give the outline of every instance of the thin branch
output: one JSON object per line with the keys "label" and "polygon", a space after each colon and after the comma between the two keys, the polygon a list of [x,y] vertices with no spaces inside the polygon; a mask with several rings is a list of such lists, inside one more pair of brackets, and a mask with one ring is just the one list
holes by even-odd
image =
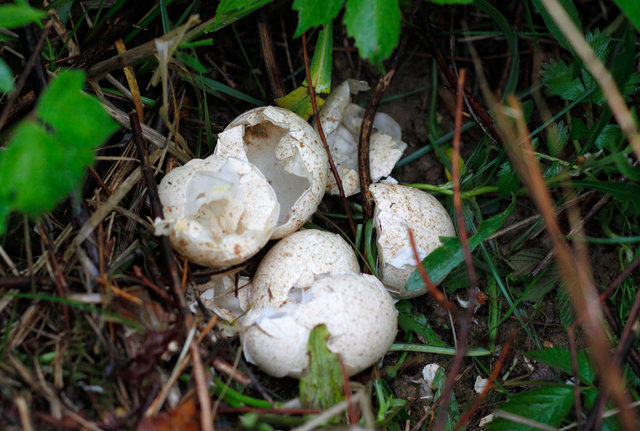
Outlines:
{"label": "thin branch", "polygon": [[346,211],[352,233],[355,239],[356,233],[356,229],[349,205],[347,201],[339,174],[337,170],[324,133],[318,113],[314,85],[311,78],[308,53],[306,45],[306,33],[302,33],[302,39],[303,55],[305,66],[306,78],[308,85],[312,105],[313,113],[318,131],[320,137],[328,157],[330,169],[335,179],[343,205]]}
{"label": "thin branch", "polygon": [[459,339],[454,360],[446,379],[445,386],[440,398],[441,404],[435,426],[436,431],[441,431],[444,427],[447,415],[450,393],[451,393],[468,347],[468,335],[475,308],[478,287],[477,276],[473,263],[468,242],[468,236],[465,225],[460,189],[459,166],[460,140],[462,123],[463,97],[466,71],[461,69],[457,85],[457,98],[455,120],[455,131],[453,141],[453,147],[452,174],[454,190],[454,202],[458,231],[470,280],[468,303],[467,308],[460,323]]}

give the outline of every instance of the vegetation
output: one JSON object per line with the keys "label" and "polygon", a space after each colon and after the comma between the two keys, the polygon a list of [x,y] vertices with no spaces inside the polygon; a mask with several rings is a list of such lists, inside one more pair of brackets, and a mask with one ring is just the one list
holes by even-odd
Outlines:
{"label": "vegetation", "polygon": [[[216,4],[197,0],[16,2],[0,5],[0,423],[2,429],[306,429],[358,424],[367,429],[638,429],[640,353],[638,341],[640,238],[640,136],[635,109],[640,99],[640,12],[634,0],[612,2],[449,0],[293,0],[223,0]],[[366,80],[373,89],[355,99],[371,116],[376,109],[397,118],[409,147],[392,174],[400,182],[434,193],[449,211],[459,233],[425,258],[407,284],[408,291],[444,279],[425,296],[397,302],[399,335],[381,364],[348,380],[343,377],[339,357],[326,348],[327,328],[319,326],[310,335],[311,371],[299,381],[271,378],[243,360],[239,341],[225,336],[225,326],[198,301],[198,287],[213,274],[171,251],[165,238],[153,236],[152,222],[159,203],[151,185],[173,166],[212,153],[217,135],[236,115],[258,105],[278,104],[310,119],[334,86],[348,77]],[[358,248],[362,266],[375,269],[375,239],[365,192],[347,199],[326,197],[307,227],[339,232]],[[257,256],[242,271],[250,276],[261,256]]]}

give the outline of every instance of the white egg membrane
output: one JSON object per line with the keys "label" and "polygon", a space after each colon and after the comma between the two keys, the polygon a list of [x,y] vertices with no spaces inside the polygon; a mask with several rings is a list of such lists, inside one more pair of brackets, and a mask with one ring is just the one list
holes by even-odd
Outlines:
{"label": "white egg membrane", "polygon": [[309,173],[304,166],[297,148],[291,146],[293,151],[285,159],[276,157],[283,154],[282,141],[290,139],[289,130],[268,121],[264,121],[255,125],[245,127],[243,140],[247,159],[262,172],[276,193],[281,209],[278,221],[278,225],[285,223],[288,217],[288,212],[298,199],[310,186]]}

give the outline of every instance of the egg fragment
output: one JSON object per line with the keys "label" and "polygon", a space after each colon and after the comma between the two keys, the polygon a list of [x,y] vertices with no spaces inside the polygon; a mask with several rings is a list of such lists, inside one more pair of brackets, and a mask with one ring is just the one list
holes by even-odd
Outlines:
{"label": "egg fragment", "polygon": [[[416,268],[416,262],[408,235],[408,229],[412,230],[418,254],[421,260],[441,245],[440,237],[450,237],[455,236],[454,226],[446,210],[434,196],[415,188],[406,186],[379,183],[371,185],[369,189],[375,202],[374,225],[377,232],[377,239],[379,270],[383,283],[396,298],[410,298],[426,293],[426,287],[408,292],[404,287],[410,275]],[[442,280],[432,280],[437,283]]]}
{"label": "egg fragment", "polygon": [[158,188],[159,197],[163,207],[164,220],[156,220],[154,226],[156,235],[168,235],[173,246],[195,263],[214,268],[224,268],[244,262],[264,246],[276,228],[279,212],[279,205],[275,192],[258,169],[248,162],[235,158],[214,155],[204,160],[195,158],[183,166],[174,169],[163,178]]}
{"label": "egg fragment", "polygon": [[[346,196],[350,196],[360,191],[360,185],[358,175],[358,145],[360,132],[365,110],[357,105],[350,103],[350,95],[369,88],[364,81],[347,80],[334,89],[318,114]],[[401,129],[398,123],[388,115],[383,113],[377,113],[374,118],[372,133],[370,139],[370,173],[372,182],[377,182],[389,175],[407,146],[401,139]],[[328,172],[326,192],[338,196],[339,190],[332,172]]]}
{"label": "egg fragment", "polygon": [[340,355],[350,376],[372,365],[384,355],[394,341],[397,329],[397,311],[389,294],[379,280],[373,276],[348,273],[321,278],[299,296],[299,302],[291,301],[279,308],[267,307],[250,310],[242,320],[247,329],[240,335],[246,360],[258,366],[268,374],[277,377],[300,377],[308,368],[307,341],[312,328],[325,323],[330,334],[327,344],[328,349]]}
{"label": "egg fragment", "polygon": [[337,234],[313,229],[297,231],[281,240],[271,248],[260,263],[254,276],[249,301],[256,308],[267,306],[276,308],[288,302],[292,296],[311,286],[315,281],[324,276],[349,272],[359,272],[359,265],[354,251],[344,239]]}
{"label": "egg fragment", "polygon": [[251,280],[247,277],[234,274],[229,275],[213,276],[207,283],[198,286],[198,290],[202,292],[200,295],[200,299],[205,307],[213,312],[222,319],[231,322],[239,318],[249,307],[249,294],[251,287]]}
{"label": "egg fragment", "polygon": [[233,156],[251,162],[263,173],[275,191],[281,209],[276,228],[272,235],[273,239],[281,238],[299,229],[311,216],[316,210],[324,194],[328,165],[326,153],[317,133],[306,121],[294,113],[279,107],[268,106],[256,108],[242,114],[231,122],[219,136],[214,155]]}

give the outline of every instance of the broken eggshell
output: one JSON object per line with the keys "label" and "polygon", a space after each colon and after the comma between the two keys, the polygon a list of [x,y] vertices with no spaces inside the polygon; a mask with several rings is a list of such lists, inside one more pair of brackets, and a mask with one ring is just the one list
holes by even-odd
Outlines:
{"label": "broken eggshell", "polygon": [[327,344],[329,350],[340,355],[349,375],[353,375],[372,365],[384,355],[394,341],[397,329],[397,312],[392,299],[379,280],[369,275],[347,273],[322,278],[300,293],[299,302],[291,301],[279,308],[267,307],[251,309],[240,322],[248,328],[240,335],[246,360],[258,366],[268,374],[277,377],[300,377],[308,367],[307,343],[311,329],[325,323],[330,334]]}
{"label": "broken eggshell", "polygon": [[256,108],[242,114],[231,122],[219,136],[214,154],[238,157],[252,163],[261,171],[275,191],[281,210],[276,228],[271,239],[279,239],[299,229],[311,216],[316,210],[324,194],[328,166],[327,155],[316,131],[303,119],[294,113],[279,107],[268,106]]}
{"label": "broken eggshell", "polygon": [[337,234],[313,229],[297,231],[281,240],[272,247],[259,264],[253,279],[253,284],[249,300],[256,309],[266,306],[277,308],[289,301],[292,289],[297,288],[296,292],[309,287],[318,279],[327,275],[338,274],[350,272],[359,273],[360,271],[357,259],[353,250],[345,240]]}
{"label": "broken eggshell", "polygon": [[212,277],[210,281],[197,287],[201,292],[200,299],[205,307],[213,312],[222,319],[231,322],[239,318],[249,307],[249,294],[251,287],[251,280],[245,276],[236,276],[236,274],[217,276]]}
{"label": "broken eggshell", "polygon": [[233,157],[211,156],[205,160],[195,159],[165,175],[158,188],[159,197],[163,207],[164,219],[154,221],[155,235],[168,235],[173,247],[198,264],[215,268],[223,268],[242,263],[256,253],[266,244],[276,227],[279,211],[279,207],[275,192],[260,171],[250,163]]}
{"label": "broken eggshell", "polygon": [[[408,229],[412,230],[420,261],[430,253],[441,245],[440,237],[450,237],[455,236],[454,226],[446,210],[435,197],[421,190],[406,186],[380,183],[371,185],[369,189],[375,202],[374,221],[377,237],[379,272],[385,285],[396,298],[410,298],[426,293],[426,287],[416,290],[406,291],[405,285],[410,275],[416,268],[416,260],[409,240]],[[436,284],[442,280],[433,280]]]}
{"label": "broken eggshell", "polygon": [[[369,89],[364,81],[348,80],[339,85],[330,95],[318,114],[327,140],[328,145],[342,183],[343,189],[346,196],[350,196],[359,192],[360,188],[358,173],[358,144],[360,132],[365,110],[354,104],[350,104],[350,93],[354,94],[360,91]],[[401,139],[401,129],[398,123],[385,113],[377,113],[374,118],[372,134],[370,138],[369,163],[372,182],[377,182],[389,175],[407,146]],[[339,195],[339,190],[332,172],[328,172],[327,185],[327,192],[333,195]]]}

